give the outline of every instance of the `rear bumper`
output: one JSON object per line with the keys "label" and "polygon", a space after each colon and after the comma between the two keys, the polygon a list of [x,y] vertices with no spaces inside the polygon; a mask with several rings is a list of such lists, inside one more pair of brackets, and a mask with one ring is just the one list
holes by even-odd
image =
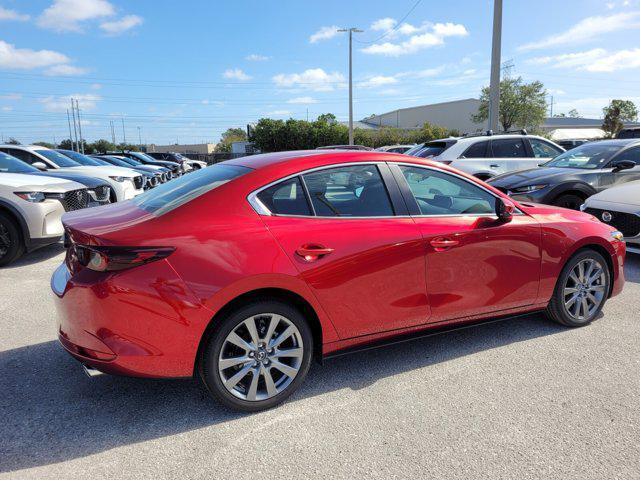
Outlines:
{"label": "rear bumper", "polygon": [[161,378],[192,377],[199,341],[212,315],[187,290],[181,280],[166,261],[160,261],[114,274],[99,273],[84,269],[72,276],[64,263],[57,268],[51,279],[57,316],[57,333],[60,342],[67,352],[83,364],[105,373],[120,375]]}

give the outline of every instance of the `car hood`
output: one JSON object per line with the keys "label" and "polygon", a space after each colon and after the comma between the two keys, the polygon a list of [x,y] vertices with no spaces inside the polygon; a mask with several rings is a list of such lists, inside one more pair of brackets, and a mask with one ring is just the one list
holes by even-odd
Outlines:
{"label": "car hood", "polygon": [[538,167],[504,174],[493,177],[487,183],[498,188],[510,189],[529,185],[555,183],[575,177],[579,177],[583,173],[589,172],[588,170],[569,168],[545,167]]}
{"label": "car hood", "polygon": [[24,189],[24,191],[47,191],[58,192],[85,188],[83,185],[76,182],[63,179],[46,176],[41,177],[33,174],[13,173],[3,173],[0,173],[0,185]]}
{"label": "car hood", "polygon": [[77,167],[70,167],[62,168],[59,170],[68,171],[75,171],[85,173],[89,175],[94,175],[99,177],[110,176],[120,176],[133,178],[140,175],[128,168],[116,166],[79,166]]}
{"label": "car hood", "polygon": [[80,183],[89,188],[96,188],[102,186],[110,186],[107,182],[98,178],[79,173],[69,171],[61,172],[51,170],[46,172],[38,172],[30,173],[29,175],[45,177],[50,178],[54,177],[60,179],[71,180]]}
{"label": "car hood", "polygon": [[640,209],[640,180],[628,182],[618,186],[612,187],[590,197],[587,201],[587,205],[596,202],[602,203],[601,202],[621,204],[638,206]]}

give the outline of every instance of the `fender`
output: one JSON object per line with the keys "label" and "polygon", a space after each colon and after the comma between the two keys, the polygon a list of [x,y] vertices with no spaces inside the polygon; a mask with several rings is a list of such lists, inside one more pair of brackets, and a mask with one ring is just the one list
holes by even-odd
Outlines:
{"label": "fender", "polygon": [[14,206],[4,200],[0,199],[0,210],[5,209],[9,211],[17,220],[26,245],[28,250],[30,249],[31,243],[31,239],[27,224],[22,215]]}
{"label": "fender", "polygon": [[549,194],[550,199],[556,198],[561,195],[567,192],[572,191],[577,191],[584,194],[587,197],[593,195],[598,192],[593,186],[583,182],[575,181],[573,182],[563,183],[553,188]]}

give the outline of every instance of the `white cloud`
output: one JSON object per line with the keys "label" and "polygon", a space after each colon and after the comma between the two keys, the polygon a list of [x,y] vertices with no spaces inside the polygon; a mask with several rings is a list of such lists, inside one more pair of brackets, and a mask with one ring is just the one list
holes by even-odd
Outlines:
{"label": "white cloud", "polygon": [[581,70],[591,72],[612,72],[620,70],[640,68],[640,48],[624,50],[620,50],[616,52],[610,52],[602,48],[597,48],[586,51],[552,56],[536,57],[528,60],[527,63],[535,65],[547,65],[553,68],[568,68]]}
{"label": "white cloud", "polygon": [[83,75],[89,71],[87,68],[79,67],[67,64],[58,64],[60,65],[55,65],[46,69],[44,73],[48,76],[72,76]]}
{"label": "white cloud", "polygon": [[14,10],[4,8],[0,5],[0,21],[4,20],[19,21],[28,21],[30,18],[30,16],[26,14],[22,14]]}
{"label": "white cloud", "polygon": [[395,19],[388,17],[379,19],[372,23],[370,29],[377,31],[385,31],[393,29],[397,25],[397,21]]}
{"label": "white cloud", "polygon": [[11,106],[4,106],[0,109],[3,111],[8,112],[13,110],[13,107]]}
{"label": "white cloud", "polygon": [[409,71],[403,72],[396,74],[396,78],[405,78],[403,77],[412,78],[428,78],[436,76],[442,73],[445,69],[444,65],[436,67],[414,71]]}
{"label": "white cloud", "polygon": [[289,116],[293,113],[291,111],[287,110],[276,110],[274,111],[268,112],[264,115],[271,116]]}
{"label": "white cloud", "polygon": [[624,12],[605,16],[594,16],[585,18],[564,32],[546,37],[541,40],[521,45],[518,50],[523,51],[527,51],[580,43],[595,39],[603,34],[611,32],[617,32],[629,29],[635,29],[640,27],[640,12]]}
{"label": "white cloud", "polygon": [[328,26],[322,27],[317,31],[309,37],[310,43],[316,43],[319,41],[327,40],[332,38],[338,35],[340,27],[333,25],[335,26]]}
{"label": "white cloud", "polygon": [[102,84],[98,83],[94,83],[90,85],[90,88],[93,90],[100,90],[102,88]]}
{"label": "white cloud", "polygon": [[395,43],[387,41],[382,43],[376,43],[362,49],[362,52],[369,54],[376,54],[388,56],[398,56],[415,53],[426,48],[444,44],[444,39],[448,37],[463,37],[469,35],[465,26],[461,24],[449,23],[424,24],[421,28],[411,26],[398,29],[397,32],[403,33],[409,37],[400,42]]}
{"label": "white cloud", "polygon": [[46,67],[61,64],[69,63],[70,59],[65,54],[50,50],[41,50],[23,49],[17,48],[13,45],[0,40],[0,67],[12,69],[30,69]]}
{"label": "white cloud", "polygon": [[230,79],[242,81],[246,81],[252,78],[252,77],[245,73],[243,70],[237,68],[235,69],[228,69],[223,73],[223,77],[227,79]]}
{"label": "white cloud", "polygon": [[339,72],[326,73],[321,67],[315,69],[308,69],[301,73],[285,74],[281,74],[275,75],[272,79],[276,86],[281,87],[298,87],[305,88],[317,91],[328,91],[333,90],[335,86],[344,87],[345,77]]}
{"label": "white cloud", "polygon": [[254,53],[249,55],[245,57],[245,60],[250,61],[260,62],[261,61],[266,61],[270,59],[270,57]]}
{"label": "white cloud", "polygon": [[39,26],[56,31],[62,32],[67,31],[81,32],[83,29],[81,22],[95,19],[108,17],[115,14],[115,9],[112,4],[105,0],[54,0],[51,6],[44,10],[39,17],[37,22]]}
{"label": "white cloud", "polygon": [[97,104],[97,102],[101,100],[101,97],[95,94],[70,94],[72,95],[60,96],[50,96],[42,98],[38,100],[43,106],[44,110],[50,112],[65,112],[69,107],[70,109],[71,98],[78,100],[79,105],[81,110],[91,110],[95,108]]}
{"label": "white cloud", "polygon": [[141,25],[143,21],[142,17],[135,15],[126,15],[121,18],[116,20],[111,21],[107,21],[100,24],[100,28],[106,33],[110,35],[118,35],[123,33],[137,26]]}
{"label": "white cloud", "polygon": [[364,81],[358,83],[358,86],[362,88],[373,88],[378,87],[385,86],[398,83],[398,79],[392,76],[377,75],[379,76],[374,76]]}
{"label": "white cloud", "polygon": [[16,101],[22,99],[22,94],[15,93],[12,93],[8,94],[0,95],[0,100],[5,100]]}
{"label": "white cloud", "polygon": [[302,96],[304,97],[299,97],[293,98],[287,101],[288,104],[314,104],[318,102],[317,100],[312,97],[308,96]]}

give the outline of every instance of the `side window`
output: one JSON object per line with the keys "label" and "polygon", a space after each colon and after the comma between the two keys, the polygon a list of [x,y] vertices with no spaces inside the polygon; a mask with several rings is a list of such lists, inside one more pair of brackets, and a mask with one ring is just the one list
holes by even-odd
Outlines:
{"label": "side window", "polygon": [[475,143],[466,149],[460,158],[485,158],[487,155],[488,146],[489,142],[487,141],[481,141],[476,143]]}
{"label": "side window", "polygon": [[25,162],[31,164],[35,162],[33,161],[37,161],[37,159],[27,151],[16,149],[8,148],[4,151],[10,155],[11,155]]}
{"label": "side window", "polygon": [[311,216],[312,213],[302,187],[299,177],[284,181],[268,188],[264,190],[257,195],[258,199],[274,214]]}
{"label": "side window", "polygon": [[496,139],[491,141],[492,151],[492,156],[498,158],[520,158],[528,156],[526,150],[524,142],[522,139]]}
{"label": "side window", "polygon": [[538,158],[553,158],[563,152],[551,144],[539,139],[531,138],[530,137],[529,141],[535,157]]}
{"label": "side window", "polygon": [[453,215],[476,214],[495,214],[495,198],[492,194],[469,182],[449,174],[425,168],[401,166],[401,170],[418,205],[422,215]]}
{"label": "side window", "polygon": [[615,160],[629,160],[633,161],[637,164],[635,165],[640,165],[640,148],[633,148],[624,152],[618,156]]}
{"label": "side window", "polygon": [[316,216],[361,216],[370,217],[395,215],[393,210],[387,191],[377,167],[373,165],[354,165],[321,170],[303,175],[303,179],[307,188]]}

